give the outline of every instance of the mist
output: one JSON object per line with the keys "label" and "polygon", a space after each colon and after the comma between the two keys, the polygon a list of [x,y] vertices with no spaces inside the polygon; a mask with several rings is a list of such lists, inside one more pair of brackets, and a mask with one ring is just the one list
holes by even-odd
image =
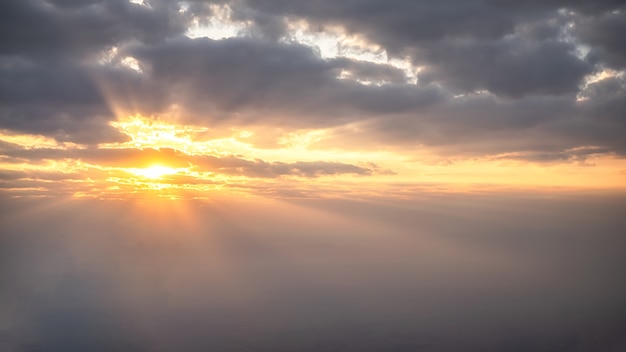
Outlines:
{"label": "mist", "polygon": [[626,219],[626,198],[621,194],[527,194],[502,192],[495,194],[424,194],[401,200],[374,198],[348,199],[298,199],[272,200],[259,197],[238,198],[224,197],[207,200],[139,200],[17,199],[2,196],[0,230],[0,351],[475,351],[623,351],[626,347],[626,281],[623,277]]}

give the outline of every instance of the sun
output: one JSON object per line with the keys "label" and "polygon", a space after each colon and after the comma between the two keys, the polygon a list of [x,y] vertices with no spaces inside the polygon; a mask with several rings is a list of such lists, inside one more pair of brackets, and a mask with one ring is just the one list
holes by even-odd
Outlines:
{"label": "sun", "polygon": [[179,170],[170,167],[158,165],[156,165],[146,168],[136,169],[132,170],[133,173],[140,176],[151,179],[159,179],[164,176],[169,175],[175,174],[179,172]]}

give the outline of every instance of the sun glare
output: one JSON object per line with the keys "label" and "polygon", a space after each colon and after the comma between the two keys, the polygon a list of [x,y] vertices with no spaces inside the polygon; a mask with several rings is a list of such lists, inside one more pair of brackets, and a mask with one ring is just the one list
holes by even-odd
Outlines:
{"label": "sun glare", "polygon": [[159,165],[155,165],[147,168],[137,169],[132,170],[133,173],[140,176],[151,179],[158,179],[162,177],[167,175],[171,175],[175,174],[179,172],[178,170],[173,168]]}

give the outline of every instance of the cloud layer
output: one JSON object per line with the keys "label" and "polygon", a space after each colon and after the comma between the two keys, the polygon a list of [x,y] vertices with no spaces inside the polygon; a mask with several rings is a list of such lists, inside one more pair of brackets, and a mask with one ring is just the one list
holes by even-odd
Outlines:
{"label": "cloud layer", "polygon": [[[107,123],[115,118],[115,108],[150,115],[165,115],[174,104],[195,124],[247,124],[309,128],[336,126],[351,122],[368,122],[370,138],[392,146],[397,143],[454,146],[459,137],[468,141],[463,148],[486,154],[505,149],[510,152],[525,152],[535,150],[540,141],[550,140],[548,151],[584,146],[598,146],[619,154],[625,153],[622,136],[626,129],[618,111],[625,103],[623,68],[626,62],[620,27],[626,22],[620,1],[541,2],[439,1],[435,4],[416,1],[321,1],[308,2],[274,1],[191,2],[178,4],[165,1],[150,1],[143,5],[122,1],[28,1],[3,1],[0,67],[1,127],[13,131],[43,134],[61,140],[89,144],[122,139]],[[297,21],[320,33],[331,27],[349,35],[355,35],[387,52],[388,58],[407,57],[417,73],[417,81],[403,79],[401,71],[384,62],[370,62],[347,57],[323,58],[316,49],[293,40],[288,24]],[[216,7],[228,5],[231,21],[248,21],[244,37],[216,40],[184,36],[190,26],[214,16]],[[501,135],[519,140],[508,147],[498,145]],[[475,147],[477,141],[492,141],[493,148]],[[613,73],[592,81],[588,78],[608,70]],[[356,80],[381,81],[382,85],[363,85]],[[352,79],[339,79],[342,72],[350,72]],[[384,126],[403,126],[401,132]],[[427,131],[435,131],[437,139],[430,138]]]}

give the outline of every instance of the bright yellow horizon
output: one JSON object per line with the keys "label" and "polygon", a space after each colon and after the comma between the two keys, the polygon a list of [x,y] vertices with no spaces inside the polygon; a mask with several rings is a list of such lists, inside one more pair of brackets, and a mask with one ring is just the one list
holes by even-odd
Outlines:
{"label": "bright yellow horizon", "polygon": [[[307,191],[322,194],[376,193],[427,185],[438,185],[448,190],[497,189],[507,188],[570,189],[624,189],[626,185],[626,161],[607,154],[598,154],[581,162],[535,163],[510,158],[446,156],[424,148],[419,151],[387,150],[379,151],[357,148],[345,149],[324,147],[324,140],[334,133],[329,130],[309,130],[283,135],[274,145],[259,147],[254,142],[263,131],[234,129],[225,135],[213,136],[208,128],[149,118],[136,115],[116,121],[110,124],[128,137],[126,142],[102,144],[95,149],[69,143],[65,144],[37,135],[0,134],[0,140],[22,148],[27,153],[44,153],[43,157],[35,163],[21,163],[0,161],[0,168],[9,171],[23,171],[30,175],[29,187],[15,187],[14,194],[60,191],[74,195],[100,197],[111,193],[121,197],[124,193],[161,192],[168,197],[185,192],[197,193],[211,191],[243,193],[256,192],[259,188]],[[67,179],[62,187],[39,176],[44,175]],[[317,167],[321,160],[332,160],[332,166],[340,169],[328,171],[329,164],[322,164],[319,170],[307,169]]]}

